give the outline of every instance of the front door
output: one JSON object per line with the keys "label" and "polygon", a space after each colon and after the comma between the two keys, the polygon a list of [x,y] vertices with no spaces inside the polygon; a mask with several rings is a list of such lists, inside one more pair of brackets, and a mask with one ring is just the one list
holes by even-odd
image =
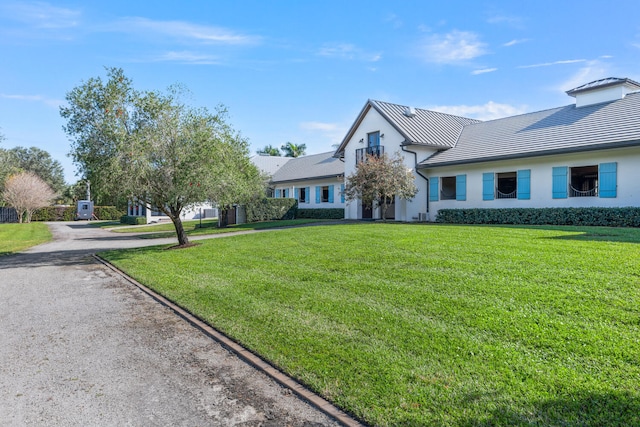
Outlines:
{"label": "front door", "polygon": [[362,214],[361,218],[364,219],[373,219],[373,209],[371,204],[364,204],[363,202],[362,207]]}

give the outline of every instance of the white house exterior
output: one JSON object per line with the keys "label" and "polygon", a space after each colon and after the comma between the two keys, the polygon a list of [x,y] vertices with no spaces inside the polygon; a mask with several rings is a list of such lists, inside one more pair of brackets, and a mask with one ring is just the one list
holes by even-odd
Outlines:
{"label": "white house exterior", "polygon": [[[363,152],[392,155],[398,151],[416,178],[419,194],[410,202],[395,200],[395,219],[404,221],[435,220],[439,209],[460,208],[572,207],[615,207],[640,206],[640,91],[640,84],[629,79],[608,78],[589,83],[566,92],[576,98],[576,103],[563,107],[485,122],[378,101],[368,101],[334,155],[345,160],[345,175],[352,173]],[[358,201],[345,205],[345,217],[349,219],[366,218],[369,213]],[[379,218],[379,209],[370,215]]]}
{"label": "white house exterior", "polygon": [[334,208],[343,209],[345,205],[343,193],[344,187],[344,164],[340,159],[333,157],[333,151],[319,154],[293,158],[283,165],[273,174],[271,182],[274,192],[274,198],[295,198],[298,202],[298,209],[321,209]]}
{"label": "white house exterior", "polygon": [[[150,206],[136,200],[129,200],[127,207],[127,216],[146,217],[146,223],[148,224],[161,221],[170,221],[170,218],[160,211],[150,208]],[[218,210],[212,203],[206,202],[193,205],[183,209],[180,216],[182,220],[191,220],[217,218],[218,214]]]}

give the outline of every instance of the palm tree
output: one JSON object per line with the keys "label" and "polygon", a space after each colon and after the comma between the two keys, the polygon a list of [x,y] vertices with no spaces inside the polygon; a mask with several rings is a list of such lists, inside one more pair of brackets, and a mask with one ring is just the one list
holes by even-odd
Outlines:
{"label": "palm tree", "polygon": [[257,154],[263,155],[274,156],[281,156],[280,150],[276,147],[274,147],[271,145],[266,145],[263,149],[257,150]]}
{"label": "palm tree", "polygon": [[288,142],[281,146],[281,150],[285,153],[285,157],[295,157],[304,156],[306,149],[306,144],[295,144]]}

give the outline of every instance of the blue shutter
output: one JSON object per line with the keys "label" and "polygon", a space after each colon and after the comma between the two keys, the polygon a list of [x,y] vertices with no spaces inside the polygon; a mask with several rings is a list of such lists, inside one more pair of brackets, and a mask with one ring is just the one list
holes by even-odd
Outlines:
{"label": "blue shutter", "polygon": [[567,198],[568,182],[568,166],[563,166],[561,167],[552,167],[552,178],[553,176],[552,186],[553,198],[556,199]]}
{"label": "blue shutter", "polygon": [[306,187],[305,196],[305,203],[311,203],[310,187]]}
{"label": "blue shutter", "polygon": [[295,195],[296,201],[297,199],[299,203],[300,202],[300,198],[301,188],[297,188],[293,191],[295,191],[294,197]]}
{"label": "blue shutter", "polygon": [[461,174],[463,175],[457,175],[456,178],[456,200],[459,201],[465,201],[466,199],[466,174]]}
{"label": "blue shutter", "polygon": [[284,196],[284,198],[288,198],[289,196],[289,189],[287,188],[283,190],[284,192],[283,198]]}
{"label": "blue shutter", "polygon": [[328,188],[328,203],[333,203],[334,201],[334,185],[329,185]]}
{"label": "blue shutter", "polygon": [[321,202],[321,188],[320,186],[316,186],[315,188],[316,194],[316,204],[322,203]]}
{"label": "blue shutter", "polygon": [[528,168],[527,170],[517,170],[517,198],[521,200],[530,200],[530,178],[531,172]]}
{"label": "blue shutter", "polygon": [[439,199],[439,177],[431,177],[429,180],[429,201],[438,201]]}
{"label": "blue shutter", "polygon": [[494,173],[483,173],[483,200],[494,200]]}
{"label": "blue shutter", "polygon": [[341,194],[341,203],[344,203],[345,201],[344,188],[345,188],[344,184],[341,184],[340,192]]}
{"label": "blue shutter", "polygon": [[616,161],[611,163],[601,163],[599,166],[599,197],[604,198],[617,198],[617,165]]}
{"label": "blue shutter", "polygon": [[275,189],[274,192],[274,198],[279,198],[279,194],[280,190],[279,189]]}

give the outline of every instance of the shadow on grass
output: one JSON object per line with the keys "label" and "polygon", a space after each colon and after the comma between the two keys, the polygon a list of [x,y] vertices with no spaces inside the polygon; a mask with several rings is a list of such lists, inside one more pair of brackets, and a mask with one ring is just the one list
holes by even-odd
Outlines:
{"label": "shadow on grass", "polygon": [[590,241],[633,243],[640,243],[640,228],[620,227],[603,227],[565,226],[543,225],[490,225],[504,228],[533,229],[568,232],[573,234],[568,234],[559,236],[543,237],[544,239],[565,240]]}
{"label": "shadow on grass", "polygon": [[640,396],[625,392],[599,393],[582,393],[571,397],[533,402],[529,411],[516,411],[511,407],[497,407],[488,418],[478,419],[469,419],[461,424],[466,427],[477,426],[575,426],[590,427],[613,426],[640,426]]}

